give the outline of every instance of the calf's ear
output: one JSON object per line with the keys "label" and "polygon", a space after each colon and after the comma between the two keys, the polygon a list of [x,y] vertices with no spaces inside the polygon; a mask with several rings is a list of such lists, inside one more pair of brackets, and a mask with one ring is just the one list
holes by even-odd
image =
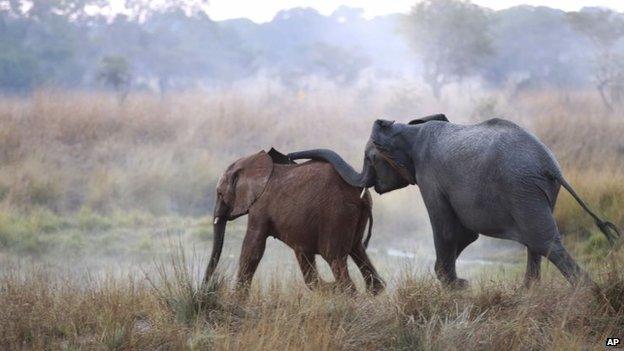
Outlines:
{"label": "calf's ear", "polygon": [[273,169],[273,162],[266,152],[262,151],[258,153],[243,159],[237,162],[236,168],[234,176],[229,185],[231,191],[226,191],[229,202],[228,204],[232,209],[230,217],[232,219],[247,213],[252,205],[263,193],[271,176]]}
{"label": "calf's ear", "polygon": [[280,152],[274,148],[271,148],[268,154],[274,163],[279,164],[296,164],[296,162],[292,161],[288,156]]}

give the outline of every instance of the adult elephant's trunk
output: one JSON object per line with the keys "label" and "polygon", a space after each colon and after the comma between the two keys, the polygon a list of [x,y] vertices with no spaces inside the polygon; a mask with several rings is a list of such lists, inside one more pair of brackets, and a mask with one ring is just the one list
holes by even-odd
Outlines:
{"label": "adult elephant's trunk", "polygon": [[219,195],[217,199],[214,210],[213,221],[213,232],[214,236],[213,241],[213,246],[210,260],[205,273],[204,280],[204,284],[208,283],[215,271],[219,261],[223,246],[224,236],[229,214],[229,208],[223,201]]}
{"label": "adult elephant's trunk", "polygon": [[353,186],[367,188],[373,186],[375,182],[375,177],[374,170],[368,159],[365,158],[362,171],[361,173],[356,172],[342,157],[332,150],[326,149],[312,149],[314,150],[309,150],[291,153],[287,155],[291,160],[300,159],[310,159],[326,161],[332,164],[341,177],[349,184]]}

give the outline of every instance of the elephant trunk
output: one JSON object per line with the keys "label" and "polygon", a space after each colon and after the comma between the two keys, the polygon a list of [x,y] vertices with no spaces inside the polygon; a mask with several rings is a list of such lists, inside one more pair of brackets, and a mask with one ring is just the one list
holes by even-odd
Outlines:
{"label": "elephant trunk", "polygon": [[375,177],[373,168],[367,158],[365,158],[362,171],[360,174],[352,168],[342,157],[332,150],[326,149],[314,149],[311,150],[296,152],[288,154],[288,156],[291,160],[300,159],[310,159],[326,161],[332,164],[343,180],[352,186],[366,188],[373,186],[375,182]]}
{"label": "elephant trunk", "polygon": [[219,261],[223,246],[225,232],[230,209],[224,202],[220,196],[218,195],[214,210],[213,221],[213,234],[214,234],[212,251],[209,263],[206,270],[204,278],[204,284],[208,283],[215,271]]}

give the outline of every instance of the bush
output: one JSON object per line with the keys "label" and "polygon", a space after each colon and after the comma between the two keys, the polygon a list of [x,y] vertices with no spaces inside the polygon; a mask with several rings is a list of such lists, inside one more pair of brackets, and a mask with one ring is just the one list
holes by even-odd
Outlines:
{"label": "bush", "polygon": [[37,222],[17,216],[0,213],[0,246],[5,249],[9,249],[21,253],[36,254],[40,254],[46,251],[49,243],[45,236],[41,233]]}
{"label": "bush", "polygon": [[110,229],[113,225],[112,221],[109,217],[105,217],[98,214],[87,208],[83,208],[76,214],[75,218],[76,222],[80,229],[88,231],[102,231]]}

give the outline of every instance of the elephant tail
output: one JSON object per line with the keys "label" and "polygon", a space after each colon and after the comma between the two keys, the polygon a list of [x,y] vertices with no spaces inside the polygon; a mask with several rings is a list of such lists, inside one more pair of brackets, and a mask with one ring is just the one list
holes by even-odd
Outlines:
{"label": "elephant tail", "polygon": [[601,231],[606,237],[608,241],[612,244],[620,237],[620,233],[616,226],[611,222],[603,220],[594,213],[580,197],[575,191],[572,187],[562,176],[557,177],[557,179],[562,186],[571,194],[584,210],[590,214],[594,219],[596,224]]}
{"label": "elephant tail", "polygon": [[367,236],[363,243],[365,249],[367,248],[372,235],[373,218],[372,211],[372,199],[369,191],[365,188],[363,191],[363,200],[364,198],[367,213],[366,214],[368,218],[368,231]]}

